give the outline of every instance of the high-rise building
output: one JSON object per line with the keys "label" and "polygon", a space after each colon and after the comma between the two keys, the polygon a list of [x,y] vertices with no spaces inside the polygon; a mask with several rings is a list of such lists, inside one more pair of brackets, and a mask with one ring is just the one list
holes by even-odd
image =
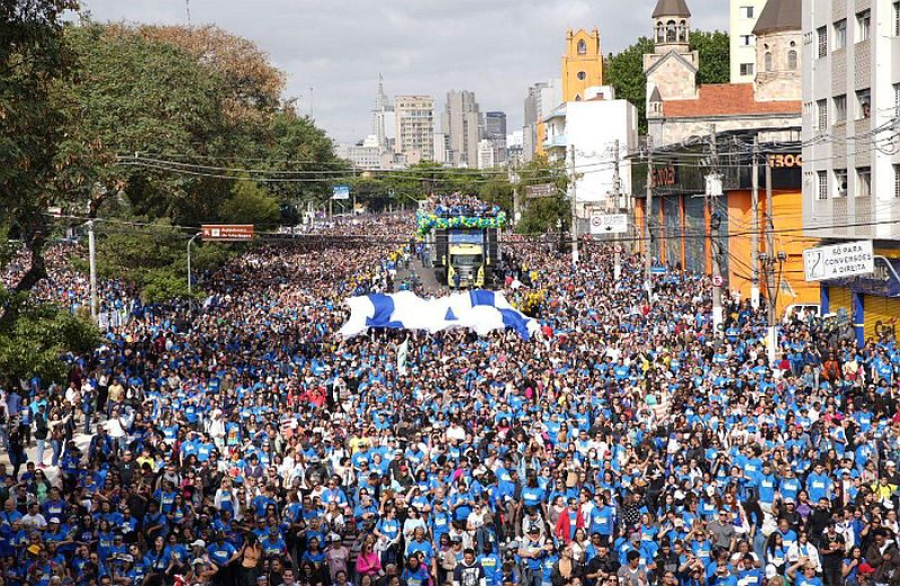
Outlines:
{"label": "high-rise building", "polygon": [[566,52],[562,59],[562,101],[579,101],[584,99],[586,88],[603,86],[603,57],[598,29],[594,28],[591,32],[580,29],[576,31],[568,30],[566,36]]}
{"label": "high-rise building", "polygon": [[754,83],[756,71],[756,37],[753,30],[762,11],[766,4],[766,0],[730,0],[730,83]]}
{"label": "high-rise building", "polygon": [[499,111],[492,111],[485,114],[485,123],[484,134],[485,138],[493,139],[501,137],[505,140],[507,132],[507,118],[505,112]]}
{"label": "high-rise building", "polygon": [[450,154],[450,163],[454,166],[470,167],[475,168],[478,163],[478,146],[481,136],[483,120],[473,91],[448,91],[445,110],[441,119],[441,131],[449,136]]}
{"label": "high-rise building", "polygon": [[552,79],[547,82],[538,82],[528,88],[528,94],[524,102],[523,144],[522,142],[523,162],[531,161],[534,155],[543,152],[543,143],[545,135],[543,119],[562,102],[561,80],[557,79]]}
{"label": "high-rise building", "polygon": [[490,141],[493,146],[493,161],[491,166],[496,166],[505,162],[507,158],[506,154],[507,145],[506,141],[507,135],[507,122],[505,112],[499,111],[493,111],[485,113],[484,138]]}
{"label": "high-rise building", "polygon": [[371,119],[372,133],[376,138],[379,147],[385,150],[389,148],[391,142],[394,138],[395,125],[394,114],[394,108],[384,90],[383,77],[379,73],[379,79],[378,88],[373,109],[371,113]]}
{"label": "high-rise building", "polygon": [[424,160],[433,160],[434,150],[434,100],[431,96],[417,95],[398,95],[395,99],[396,133],[395,152],[404,155],[407,163],[414,164]]}
{"label": "high-rise building", "polygon": [[900,0],[874,0],[854,3],[841,0],[802,0],[803,105],[803,225],[808,234],[837,242],[852,240],[873,240],[875,255],[875,274],[821,282],[822,312],[845,313],[848,321],[856,326],[857,341],[889,332],[900,311],[900,149],[896,148],[897,119],[900,114]]}

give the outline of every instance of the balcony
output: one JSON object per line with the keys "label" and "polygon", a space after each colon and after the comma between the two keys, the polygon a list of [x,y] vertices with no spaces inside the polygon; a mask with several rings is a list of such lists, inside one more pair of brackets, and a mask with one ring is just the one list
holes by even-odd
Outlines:
{"label": "balcony", "polygon": [[544,141],[543,146],[545,149],[560,148],[567,148],[566,134],[558,134],[551,137],[549,137]]}

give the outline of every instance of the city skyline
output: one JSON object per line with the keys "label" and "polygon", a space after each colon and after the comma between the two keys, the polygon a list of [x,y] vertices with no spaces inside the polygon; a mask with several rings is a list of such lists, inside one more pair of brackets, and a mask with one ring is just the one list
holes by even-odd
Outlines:
{"label": "city skyline", "polygon": [[[355,143],[371,133],[372,100],[382,73],[388,97],[407,94],[434,96],[440,108],[447,91],[456,88],[474,91],[483,109],[506,111],[510,131],[523,126],[522,104],[530,84],[559,76],[559,60],[565,49],[566,28],[599,28],[605,54],[618,51],[651,32],[649,16],[656,0],[642,0],[626,14],[616,10],[613,0],[530,2],[500,0],[487,4],[463,0],[451,5],[428,1],[411,4],[396,0],[375,4],[346,0],[334,3],[333,10],[325,11],[309,0],[289,4],[281,0],[262,0],[251,5],[235,0],[190,0],[191,25],[212,24],[257,42],[287,76],[286,98],[299,98],[300,113],[308,114],[312,105],[315,120],[336,142]],[[185,0],[136,0],[126,3],[109,0],[83,0],[82,6],[95,20],[174,25],[188,24]],[[691,0],[695,28],[728,30],[728,5],[718,0]]]}

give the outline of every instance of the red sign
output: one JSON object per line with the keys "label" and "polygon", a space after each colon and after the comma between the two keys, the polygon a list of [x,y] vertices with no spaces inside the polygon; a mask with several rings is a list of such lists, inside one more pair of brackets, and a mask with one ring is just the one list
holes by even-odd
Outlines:
{"label": "red sign", "polygon": [[614,246],[614,252],[617,253],[621,253],[623,252],[623,248],[622,246],[617,244],[617,245]]}
{"label": "red sign", "polygon": [[724,284],[724,280],[722,276],[718,274],[712,276],[712,285],[715,287],[720,287]]}
{"label": "red sign", "polygon": [[252,240],[254,233],[254,225],[202,225],[201,230],[203,240],[213,242],[240,241],[247,241]]}

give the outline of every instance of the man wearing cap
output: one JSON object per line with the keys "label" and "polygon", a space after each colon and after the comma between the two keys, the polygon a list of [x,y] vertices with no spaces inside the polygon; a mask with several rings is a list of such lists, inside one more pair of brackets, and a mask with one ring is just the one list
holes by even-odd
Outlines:
{"label": "man wearing cap", "polygon": [[527,529],[527,533],[522,543],[518,549],[518,556],[524,560],[525,575],[523,577],[523,586],[541,586],[542,582],[542,561],[546,554],[540,536],[540,530],[535,524]]}

